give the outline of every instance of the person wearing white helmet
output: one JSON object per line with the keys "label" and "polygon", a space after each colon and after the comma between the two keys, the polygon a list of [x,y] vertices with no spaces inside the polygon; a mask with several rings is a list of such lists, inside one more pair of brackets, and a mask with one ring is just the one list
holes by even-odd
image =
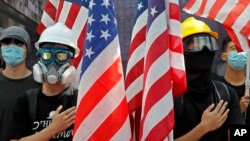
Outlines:
{"label": "person wearing white helmet", "polygon": [[57,141],[61,140],[66,141],[71,141],[73,134],[73,126],[76,109],[77,90],[70,86],[74,79],[76,70],[70,63],[71,59],[75,58],[79,55],[79,50],[76,45],[76,40],[71,30],[61,23],[58,23],[44,30],[35,45],[38,50],[37,55],[39,59],[37,63],[33,67],[33,74],[34,78],[37,82],[42,83],[42,87],[39,89],[34,89],[26,92],[26,94],[19,98],[17,101],[14,112],[14,117],[9,135],[9,140],[30,140],[39,141],[50,140]]}

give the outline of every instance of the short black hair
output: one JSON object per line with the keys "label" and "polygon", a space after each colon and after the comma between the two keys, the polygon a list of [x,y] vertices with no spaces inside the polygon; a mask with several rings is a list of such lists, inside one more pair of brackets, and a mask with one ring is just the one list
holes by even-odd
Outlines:
{"label": "short black hair", "polygon": [[229,37],[231,36],[227,36],[223,39],[222,44],[222,52],[226,52],[228,43],[232,41],[233,40]]}

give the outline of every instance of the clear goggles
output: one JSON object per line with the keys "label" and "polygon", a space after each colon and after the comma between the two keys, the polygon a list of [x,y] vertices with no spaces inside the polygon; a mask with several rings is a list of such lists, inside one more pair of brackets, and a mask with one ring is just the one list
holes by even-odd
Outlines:
{"label": "clear goggles", "polygon": [[200,35],[192,36],[185,38],[183,44],[184,42],[184,49],[185,53],[193,53],[202,51],[205,48],[203,47],[207,47],[210,51],[217,51],[219,48],[217,39],[207,34],[198,34]]}
{"label": "clear goggles", "polygon": [[51,64],[53,61],[57,63],[58,64],[62,65],[63,64],[68,63],[73,56],[73,53],[67,49],[63,49],[58,47],[54,47],[46,46],[48,47],[44,47],[40,49],[39,48],[38,55],[38,56],[44,64]]}

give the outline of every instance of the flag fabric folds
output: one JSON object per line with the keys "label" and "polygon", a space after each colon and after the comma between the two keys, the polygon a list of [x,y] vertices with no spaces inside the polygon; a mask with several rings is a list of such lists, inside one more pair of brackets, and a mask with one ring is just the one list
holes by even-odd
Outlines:
{"label": "flag fabric folds", "polygon": [[91,0],[89,4],[89,11],[87,29],[83,59],[81,66],[80,80],[77,105],[77,109],[74,130],[74,134],[73,141],[98,140],[122,140],[126,141],[131,140],[131,132],[128,113],[128,107],[125,95],[125,91],[122,66],[120,52],[120,48],[117,27],[117,23],[115,18],[114,7],[112,0]]}
{"label": "flag fabric folds", "polygon": [[[88,18],[88,7],[89,1],[87,0],[48,0],[46,4],[45,5],[43,14],[40,23],[38,24],[37,31],[40,34],[48,27],[53,25],[58,22],[65,24],[65,25],[71,29],[76,37],[77,41],[77,45],[80,50],[80,53],[78,57],[71,62],[77,69],[77,77],[75,78],[79,78],[80,70],[81,66],[79,65],[82,59],[83,50],[84,46],[84,41],[86,33],[86,25]],[[75,86],[76,87],[78,87],[79,79],[76,79]]]}
{"label": "flag fabric folds", "polygon": [[177,0],[161,0],[157,1],[151,0],[143,0],[138,1],[136,19],[133,31],[132,36],[129,54],[129,58],[126,75],[126,95],[129,103],[130,113],[134,112],[138,107],[142,106],[140,130],[140,140],[173,140],[172,132],[174,125],[173,96],[177,96],[183,94],[186,89],[186,77],[184,64],[183,49],[181,36],[179,4]]}
{"label": "flag fabric folds", "polygon": [[250,40],[250,1],[248,0],[237,0],[239,1],[231,0],[233,1],[227,0],[229,1],[223,0],[189,0],[185,7],[184,6],[184,11],[191,14],[195,14],[195,15],[215,20],[220,23],[223,24],[226,30],[232,39],[235,43],[237,48],[237,50],[242,51],[242,50],[247,51],[249,50]]}

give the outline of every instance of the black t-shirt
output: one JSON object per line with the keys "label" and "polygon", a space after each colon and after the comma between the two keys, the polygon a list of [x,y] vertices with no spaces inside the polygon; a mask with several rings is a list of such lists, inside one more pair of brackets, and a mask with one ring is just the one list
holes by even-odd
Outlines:
{"label": "black t-shirt", "polygon": [[[176,138],[181,137],[190,131],[196,126],[200,123],[202,114],[205,109],[212,103],[217,103],[213,100],[215,94],[214,87],[211,87],[211,92],[203,97],[195,97],[191,94],[187,92],[180,97],[179,97],[174,100],[175,104],[174,106],[175,114],[175,119],[174,138]],[[235,124],[244,124],[244,121],[242,116],[240,113],[240,107],[236,93],[232,88],[228,87],[229,92],[230,96],[230,100],[228,106],[230,110],[228,117],[226,121],[221,127],[214,131],[208,133],[203,136],[200,140],[203,141],[226,141],[227,139],[227,129],[228,131],[230,125]]]}
{"label": "black t-shirt", "polygon": [[[30,114],[29,107],[28,97],[27,94],[21,96],[18,100],[15,106],[14,113],[15,118],[13,120],[12,124],[12,128],[9,135],[10,139],[19,139],[23,137],[28,136],[40,131],[48,126],[52,121],[51,115],[52,116],[54,111],[62,104],[63,108],[61,112],[64,111],[69,108],[76,105],[76,103],[77,91],[74,91],[74,95],[67,89],[63,92],[58,95],[54,96],[47,96],[42,93],[41,89],[39,89],[37,95],[37,100],[35,114],[35,121],[32,121]],[[54,136],[50,141],[70,141],[72,140],[73,130],[73,126],[70,127],[70,128],[55,135]]]}
{"label": "black t-shirt", "polygon": [[[223,82],[227,85],[231,87],[237,92],[238,97],[239,101],[241,97],[244,96],[245,92],[245,83],[241,85],[237,86],[235,86],[227,82],[224,78],[224,77],[216,75],[215,73],[212,77],[213,79],[219,81]],[[250,107],[249,105],[246,112],[246,116],[245,120],[246,124],[250,124]]]}
{"label": "black t-shirt", "polygon": [[32,74],[25,78],[21,79],[12,79],[8,78],[1,73],[3,72],[0,72],[0,116],[0,141],[6,141],[7,139],[7,134],[9,129],[12,116],[12,111],[17,98],[19,96],[25,92],[27,90],[35,88],[40,86],[40,84],[34,81],[33,76]]}

